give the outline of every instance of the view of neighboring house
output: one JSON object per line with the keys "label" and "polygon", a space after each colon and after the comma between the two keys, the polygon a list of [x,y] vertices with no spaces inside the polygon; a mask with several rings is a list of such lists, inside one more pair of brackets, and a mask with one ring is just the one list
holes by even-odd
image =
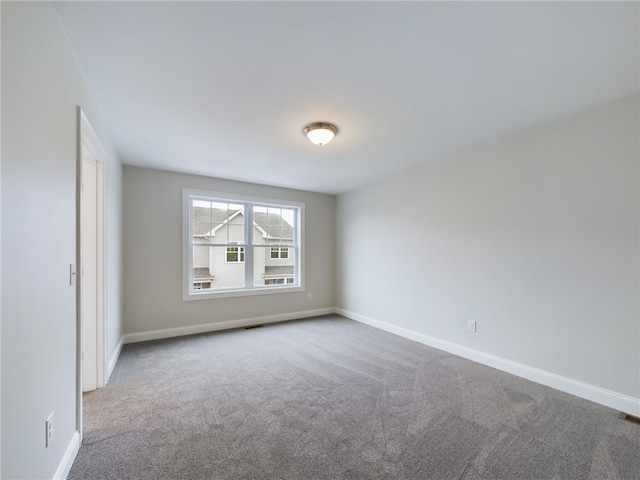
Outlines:
{"label": "view of neighboring house", "polygon": [[[192,227],[193,243],[198,245],[193,247],[193,286],[196,290],[241,287],[245,285],[245,260],[248,237],[245,231],[244,206],[213,202],[199,202],[208,206],[192,206]],[[287,209],[263,207],[254,207],[253,212],[252,250],[254,257],[253,286],[292,284],[296,283],[294,237],[294,228],[284,217]]]}

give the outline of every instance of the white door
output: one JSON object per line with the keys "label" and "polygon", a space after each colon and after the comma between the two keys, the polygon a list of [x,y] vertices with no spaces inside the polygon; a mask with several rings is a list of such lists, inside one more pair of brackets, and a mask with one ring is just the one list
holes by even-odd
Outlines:
{"label": "white door", "polygon": [[97,190],[97,161],[83,144],[82,161],[81,213],[81,260],[80,264],[81,300],[80,304],[82,328],[82,387],[83,392],[95,390],[98,386],[98,363],[97,359],[98,331],[98,308],[97,301],[98,255],[97,246],[98,232],[97,223],[98,213]]}

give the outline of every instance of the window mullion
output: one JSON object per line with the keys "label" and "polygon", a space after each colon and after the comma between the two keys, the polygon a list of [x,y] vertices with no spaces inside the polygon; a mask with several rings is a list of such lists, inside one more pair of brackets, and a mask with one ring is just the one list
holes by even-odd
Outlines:
{"label": "window mullion", "polygon": [[192,267],[194,259],[194,247],[195,243],[193,232],[193,224],[192,213],[193,207],[192,203],[193,201],[191,197],[187,197],[188,199],[188,206],[189,210],[188,223],[187,230],[188,228],[189,244],[188,251],[186,252],[188,259],[188,263],[189,267],[187,272],[188,280],[188,292],[191,293],[194,291],[194,270]]}
{"label": "window mullion", "polygon": [[245,241],[245,288],[252,288],[254,285],[254,270],[253,266],[254,262],[253,233],[253,205],[249,203],[245,204],[244,227],[245,233],[244,237]]}

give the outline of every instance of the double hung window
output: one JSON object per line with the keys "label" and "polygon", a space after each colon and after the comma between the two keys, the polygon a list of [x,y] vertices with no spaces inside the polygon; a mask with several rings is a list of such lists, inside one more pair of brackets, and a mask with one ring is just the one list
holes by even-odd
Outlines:
{"label": "double hung window", "polygon": [[303,286],[302,264],[303,254],[302,241],[304,205],[297,202],[254,198],[189,190],[184,190],[184,237],[185,249],[184,300],[301,290]]}

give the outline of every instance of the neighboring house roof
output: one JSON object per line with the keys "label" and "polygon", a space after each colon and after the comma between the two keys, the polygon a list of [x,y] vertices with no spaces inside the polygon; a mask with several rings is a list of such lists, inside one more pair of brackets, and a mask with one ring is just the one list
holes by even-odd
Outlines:
{"label": "neighboring house roof", "polygon": [[[216,231],[232,219],[244,213],[240,210],[235,210],[231,211],[201,207],[193,207],[193,232],[194,236],[206,236],[215,235]],[[277,213],[272,213],[254,212],[254,225],[263,232],[263,234],[269,238],[293,239],[294,229],[290,224]]]}
{"label": "neighboring house roof", "polygon": [[293,238],[294,231],[292,226],[278,214],[272,213],[267,214],[262,212],[254,212],[254,223],[263,229],[268,231],[282,228],[281,234],[278,236],[281,238]]}
{"label": "neighboring house roof", "polygon": [[229,210],[212,209],[203,207],[193,207],[193,211],[192,216],[194,224],[193,225],[193,232],[194,236],[203,236],[210,233],[212,229],[226,223],[230,217],[234,216],[241,210],[233,210],[228,216]]}
{"label": "neighboring house roof", "polygon": [[209,268],[207,267],[196,267],[194,268],[193,277],[195,279],[210,279],[214,277],[210,272]]}
{"label": "neighboring house roof", "polygon": [[265,270],[264,274],[265,276],[284,275],[294,275],[294,265],[283,265],[281,266],[265,266]]}

